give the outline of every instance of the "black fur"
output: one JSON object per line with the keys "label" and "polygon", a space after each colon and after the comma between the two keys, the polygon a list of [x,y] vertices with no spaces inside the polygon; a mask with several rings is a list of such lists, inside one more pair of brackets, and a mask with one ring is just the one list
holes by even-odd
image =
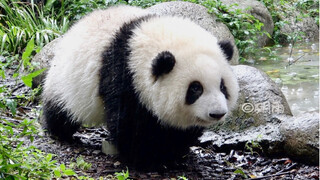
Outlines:
{"label": "black fur", "polygon": [[190,105],[194,103],[195,103],[196,100],[201,96],[203,92],[203,88],[202,84],[198,81],[195,81],[191,82],[187,91],[186,98],[186,104]]}
{"label": "black fur", "polygon": [[172,53],[168,52],[170,51],[165,51],[160,53],[159,53],[155,59],[153,60],[152,69],[152,74],[157,78],[162,75],[167,74],[172,70],[175,64],[175,58]]}
{"label": "black fur", "polygon": [[43,117],[45,118],[44,123],[45,129],[51,134],[57,137],[58,137],[59,140],[71,142],[73,140],[72,135],[79,129],[80,125],[79,123],[73,122],[71,121],[71,117],[69,113],[66,111],[62,109],[64,108],[60,105],[55,104],[51,101],[45,101],[43,107],[43,112],[44,116]]}
{"label": "black fur", "polygon": [[234,51],[233,46],[230,41],[221,41],[220,40],[219,45],[221,48],[223,52],[226,56],[227,60],[230,61],[232,59]]}
{"label": "black fur", "polygon": [[112,43],[103,54],[103,65],[100,72],[100,85],[99,92],[103,99],[106,111],[107,124],[120,155],[125,161],[139,169],[151,169],[158,168],[162,165],[180,158],[189,151],[190,146],[198,142],[198,138],[202,133],[203,128],[193,127],[186,130],[182,130],[159,124],[159,119],[155,116],[141,104],[138,94],[134,90],[132,75],[128,68],[128,64],[131,47],[128,46],[128,40],[132,37],[133,29],[138,28],[141,22],[150,20],[154,16],[147,16],[135,20],[129,23],[125,24],[121,28],[116,34],[115,38]]}
{"label": "black fur", "polygon": [[220,87],[220,91],[224,94],[226,99],[229,99],[230,94],[229,96],[228,92],[226,85],[225,87],[224,81],[225,80],[221,79]]}

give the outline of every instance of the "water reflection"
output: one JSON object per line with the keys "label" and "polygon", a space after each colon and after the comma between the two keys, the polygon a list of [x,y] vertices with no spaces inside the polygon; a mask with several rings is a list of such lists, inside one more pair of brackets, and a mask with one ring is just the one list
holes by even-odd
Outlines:
{"label": "water reflection", "polygon": [[295,46],[291,46],[278,48],[272,48],[271,51],[262,52],[249,60],[245,64],[257,67],[267,73],[279,86],[286,97],[294,115],[297,115],[306,112],[319,111],[319,43],[306,41],[306,42],[295,43]]}

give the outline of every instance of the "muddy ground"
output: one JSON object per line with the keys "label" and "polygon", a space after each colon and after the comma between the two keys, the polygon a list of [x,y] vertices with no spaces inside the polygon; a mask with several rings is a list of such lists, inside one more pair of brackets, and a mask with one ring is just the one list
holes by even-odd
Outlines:
{"label": "muddy ground", "polygon": [[[140,172],[131,167],[128,167],[131,179],[161,179],[161,180],[174,178],[178,179],[179,176],[183,176],[189,179],[264,179],[299,179],[303,180],[308,179],[319,179],[319,166],[310,166],[292,161],[286,157],[276,158],[272,158],[264,157],[256,153],[244,152],[241,150],[233,150],[229,152],[224,152],[216,153],[210,146],[204,147],[196,146],[198,147],[192,147],[190,153],[184,158],[184,162],[177,163],[175,168],[168,169],[164,168],[161,172]],[[104,155],[101,151],[101,141],[108,135],[104,128],[93,129],[92,127],[86,129],[82,129],[76,135],[80,142],[72,144],[61,143],[53,139],[46,135],[42,138],[37,139],[34,143],[38,148],[48,153],[56,154],[56,158],[59,162],[67,164],[74,162],[77,157],[81,156],[87,162],[93,165],[88,171],[82,171],[76,168],[76,172],[80,174],[85,174],[94,178],[111,176],[116,172],[120,172],[127,169],[126,165],[121,163],[117,156]]]}

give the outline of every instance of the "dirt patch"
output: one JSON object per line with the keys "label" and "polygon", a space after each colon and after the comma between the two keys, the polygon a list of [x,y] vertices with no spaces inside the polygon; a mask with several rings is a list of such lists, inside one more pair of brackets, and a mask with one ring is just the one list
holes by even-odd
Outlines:
{"label": "dirt patch", "polygon": [[120,161],[117,156],[104,155],[101,151],[101,141],[107,137],[108,133],[105,128],[88,128],[80,130],[75,136],[80,140],[72,144],[62,143],[46,135],[41,138],[35,139],[34,144],[40,149],[48,153],[56,154],[56,160],[61,163],[70,164],[70,162],[74,162],[76,158],[81,156],[87,162],[93,165],[87,172],[76,168],[76,173],[87,175],[96,178],[101,176],[105,177],[109,175],[114,175],[115,172],[120,172],[128,168],[130,173],[130,178],[135,179],[166,179],[177,178],[183,176],[189,179],[246,179],[250,178],[255,179],[319,179],[319,166],[309,166],[292,161],[288,158],[276,158],[272,159],[255,153],[231,150],[230,152],[216,152],[210,147],[192,147],[190,153],[186,155],[183,162],[177,163],[175,167],[169,168],[165,167],[159,172],[145,172],[137,171],[132,167],[128,167]]}

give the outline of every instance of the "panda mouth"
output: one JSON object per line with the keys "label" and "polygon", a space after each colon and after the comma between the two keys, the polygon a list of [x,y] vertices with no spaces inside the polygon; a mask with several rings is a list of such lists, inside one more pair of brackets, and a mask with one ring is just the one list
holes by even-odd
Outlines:
{"label": "panda mouth", "polygon": [[199,124],[204,125],[208,125],[212,124],[212,121],[210,121],[204,120],[198,117],[196,117],[196,120]]}

